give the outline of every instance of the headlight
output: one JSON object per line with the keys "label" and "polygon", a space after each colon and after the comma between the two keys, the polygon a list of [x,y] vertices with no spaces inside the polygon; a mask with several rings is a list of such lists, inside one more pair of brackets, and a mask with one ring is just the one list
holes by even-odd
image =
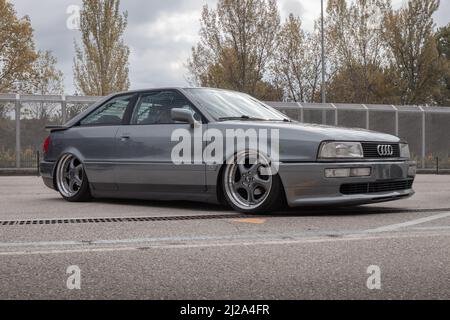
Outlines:
{"label": "headlight", "polygon": [[407,144],[400,144],[400,156],[401,158],[405,158],[410,159],[411,155],[410,154],[409,145]]}
{"label": "headlight", "polygon": [[319,154],[319,158],[324,159],[336,159],[357,158],[362,158],[364,157],[361,143],[357,142],[326,142],[321,145]]}

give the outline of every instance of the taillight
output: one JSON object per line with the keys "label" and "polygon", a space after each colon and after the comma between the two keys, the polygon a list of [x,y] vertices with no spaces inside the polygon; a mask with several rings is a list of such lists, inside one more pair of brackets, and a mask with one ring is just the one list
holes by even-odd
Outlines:
{"label": "taillight", "polygon": [[48,136],[45,140],[43,144],[43,150],[44,154],[47,154],[48,152],[51,140],[50,136]]}

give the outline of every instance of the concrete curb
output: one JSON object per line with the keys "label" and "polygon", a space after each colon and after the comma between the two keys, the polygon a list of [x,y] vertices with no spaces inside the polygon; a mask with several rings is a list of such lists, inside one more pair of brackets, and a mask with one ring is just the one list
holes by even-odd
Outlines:
{"label": "concrete curb", "polygon": [[38,176],[38,172],[37,168],[31,168],[25,169],[27,168],[21,169],[0,169],[0,176]]}
{"label": "concrete curb", "polygon": [[[420,174],[427,174],[436,175],[436,169],[417,169],[417,173]],[[450,173],[450,169],[439,169],[439,175],[449,175]]]}

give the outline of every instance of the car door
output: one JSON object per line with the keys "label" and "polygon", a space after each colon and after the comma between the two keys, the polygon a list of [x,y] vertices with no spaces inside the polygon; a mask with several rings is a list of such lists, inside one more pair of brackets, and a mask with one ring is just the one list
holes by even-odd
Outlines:
{"label": "car door", "polygon": [[116,137],[117,132],[123,123],[128,121],[126,115],[130,112],[135,100],[136,93],[117,96],[106,102],[83,119],[81,120],[79,124],[70,130],[70,136],[66,139],[68,143],[74,151],[79,153],[84,162],[86,173],[93,188],[97,191],[110,191],[117,190],[114,173],[114,164],[117,160]]}
{"label": "car door", "polygon": [[[206,191],[205,174],[205,165],[200,155],[200,161],[180,164],[174,163],[172,156],[172,150],[179,142],[171,140],[174,130],[183,130],[189,132],[192,145],[194,145],[194,128],[189,124],[172,121],[171,112],[172,108],[183,108],[191,110],[200,121],[201,117],[192,105],[182,94],[175,90],[165,90],[163,91],[153,91],[140,94],[138,98],[130,121],[130,125],[119,128],[116,139],[117,152],[119,156],[116,168],[116,175],[119,191],[143,195],[150,193],[194,193]],[[202,149],[202,139],[200,139],[200,149]],[[196,129],[201,132],[202,128]]]}

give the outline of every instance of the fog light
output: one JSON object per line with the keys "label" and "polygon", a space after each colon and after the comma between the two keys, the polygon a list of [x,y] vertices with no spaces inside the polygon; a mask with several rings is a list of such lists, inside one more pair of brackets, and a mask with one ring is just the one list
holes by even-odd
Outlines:
{"label": "fog light", "polygon": [[350,169],[326,169],[325,172],[325,176],[328,178],[340,178],[349,177],[350,175]]}
{"label": "fog light", "polygon": [[408,176],[410,177],[414,177],[416,176],[417,168],[416,166],[410,166],[408,170]]}
{"label": "fog light", "polygon": [[371,174],[371,168],[336,168],[334,169],[326,169],[325,172],[325,177],[330,178],[339,178],[358,177],[363,177],[370,176]]}
{"label": "fog light", "polygon": [[363,177],[370,176],[371,174],[371,168],[352,168],[351,171],[350,176],[353,177]]}

